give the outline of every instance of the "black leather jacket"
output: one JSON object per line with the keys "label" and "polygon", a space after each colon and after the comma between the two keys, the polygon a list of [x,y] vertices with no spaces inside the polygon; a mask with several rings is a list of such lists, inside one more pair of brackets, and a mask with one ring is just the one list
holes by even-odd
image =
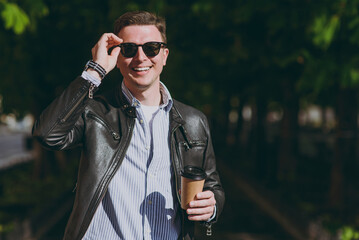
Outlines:
{"label": "black leather jacket", "polygon": [[[78,76],[64,92],[45,109],[35,124],[33,130],[33,136],[39,140],[45,147],[54,150],[61,150],[81,145],[83,149],[78,174],[76,196],[72,212],[66,228],[64,239],[70,240],[81,239],[84,235],[99,204],[105,195],[108,186],[112,178],[120,166],[130,142],[136,118],[136,110],[129,105],[122,92],[120,84],[110,94],[95,96],[93,100],[87,96],[93,88],[88,81]],[[177,198],[180,203],[180,171],[184,165],[193,165],[203,167],[207,174],[204,189],[214,191],[217,209],[217,215],[213,222],[215,222],[223,209],[224,199],[224,194],[216,168],[216,163],[207,121],[205,117],[200,111],[174,100],[173,106],[170,112],[170,140],[171,156],[175,175]],[[193,239],[193,222],[188,221],[184,211],[182,211],[182,239]]]}

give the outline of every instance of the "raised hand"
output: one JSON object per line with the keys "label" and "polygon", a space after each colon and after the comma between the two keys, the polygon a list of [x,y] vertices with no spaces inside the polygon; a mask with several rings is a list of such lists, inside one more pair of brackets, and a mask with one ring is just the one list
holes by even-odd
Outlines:
{"label": "raised hand", "polygon": [[[123,40],[119,38],[119,37],[112,33],[104,33],[96,44],[92,49],[92,55],[93,61],[94,61],[103,67],[106,71],[108,74],[116,65],[117,59],[120,52],[120,48],[118,47],[113,48],[113,49],[109,55],[108,51],[109,49],[123,42]],[[91,74],[101,79],[97,72],[92,69],[88,69],[87,71]]]}

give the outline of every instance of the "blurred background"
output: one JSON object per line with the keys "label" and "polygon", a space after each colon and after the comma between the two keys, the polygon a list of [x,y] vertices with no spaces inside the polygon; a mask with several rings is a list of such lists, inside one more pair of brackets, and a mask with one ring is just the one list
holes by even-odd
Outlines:
{"label": "blurred background", "polygon": [[[80,154],[79,149],[63,152],[48,152],[31,139],[31,126],[41,112],[82,70],[91,55],[91,49],[104,32],[112,32],[113,21],[128,10],[145,10],[157,13],[166,18],[170,56],[161,78],[174,98],[195,106],[206,114],[211,125],[219,172],[226,192],[227,202],[218,223],[213,228],[214,235],[209,239],[278,240],[296,239],[303,240],[359,239],[358,108],[359,66],[359,0],[236,0],[217,1],[213,0],[151,0],[147,1],[115,0],[94,1],[86,0],[56,1],[52,0],[0,0],[0,240],[27,239],[61,239],[73,201],[77,166]],[[110,88],[121,79],[120,70],[114,70],[106,78],[100,91]],[[199,239],[204,239],[203,231],[199,226],[196,231]]]}

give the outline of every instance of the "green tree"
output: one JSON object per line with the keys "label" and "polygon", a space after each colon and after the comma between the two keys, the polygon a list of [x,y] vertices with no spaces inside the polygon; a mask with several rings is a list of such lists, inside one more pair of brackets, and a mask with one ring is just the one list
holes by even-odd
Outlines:
{"label": "green tree", "polygon": [[[32,1],[28,0],[22,1],[20,4],[3,0],[0,3],[0,10],[3,23],[3,28],[0,28],[0,43],[1,45],[0,70],[2,74],[2,80],[0,83],[0,94],[3,98],[4,102],[3,112],[7,113],[11,112],[22,113],[30,110],[31,97],[32,93],[29,92],[28,86],[30,82],[27,78],[27,74],[23,70],[19,71],[19,69],[27,60],[25,56],[28,51],[24,48],[27,41],[27,36],[36,34],[36,28],[38,19],[45,17],[48,13],[48,9],[44,4],[42,0],[36,0]],[[24,75],[15,74],[20,72]],[[29,31],[25,32],[27,28]],[[13,79],[18,78],[17,81]]]}
{"label": "green tree", "polygon": [[350,199],[349,194],[349,189],[354,187],[357,183],[356,172],[358,166],[356,162],[357,125],[358,103],[357,89],[359,85],[359,58],[357,54],[359,47],[359,1],[336,0],[338,1],[330,1],[321,7],[314,18],[311,25],[308,26],[308,34],[312,41],[313,48],[305,54],[306,63],[304,73],[298,84],[301,90],[313,89],[308,96],[316,102],[325,102],[330,104],[335,107],[337,120],[336,129],[336,145],[333,160],[331,176],[330,201],[331,205],[339,207],[348,206],[344,208],[349,212],[353,203]]}
{"label": "green tree", "polygon": [[21,3],[21,7],[18,3],[10,2],[6,0],[0,0],[0,10],[2,21],[3,19],[5,29],[11,30],[16,34],[22,34],[28,28],[32,29],[36,28],[36,23],[37,19],[42,17],[48,14],[48,8],[44,5],[43,0],[36,0],[32,1],[26,0]]}

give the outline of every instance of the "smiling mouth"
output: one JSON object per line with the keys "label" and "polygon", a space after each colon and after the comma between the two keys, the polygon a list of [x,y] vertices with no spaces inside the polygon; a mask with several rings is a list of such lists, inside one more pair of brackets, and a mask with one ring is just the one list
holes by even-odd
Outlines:
{"label": "smiling mouth", "polygon": [[140,72],[147,71],[151,68],[153,67],[138,67],[137,68],[133,68],[131,69],[137,72]]}

